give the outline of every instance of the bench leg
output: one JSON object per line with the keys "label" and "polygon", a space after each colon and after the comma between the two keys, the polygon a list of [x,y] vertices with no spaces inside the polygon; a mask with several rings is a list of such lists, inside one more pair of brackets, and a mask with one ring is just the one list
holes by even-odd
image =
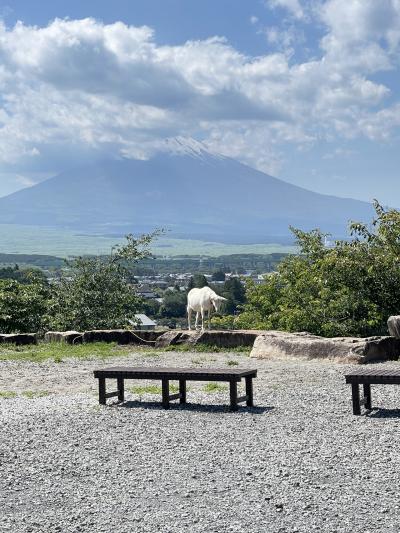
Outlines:
{"label": "bench leg", "polygon": [[236,411],[238,410],[237,393],[237,382],[233,380],[231,381],[230,382],[230,410],[232,411]]}
{"label": "bench leg", "polygon": [[169,401],[169,380],[167,379],[162,379],[162,400],[163,408],[165,409],[169,409],[170,406]]}
{"label": "bench leg", "polygon": [[359,388],[359,384],[357,383],[352,383],[352,394],[353,414],[355,415],[359,415],[361,414],[360,403]]}
{"label": "bench leg", "polygon": [[253,399],[253,381],[252,383],[253,378],[251,376],[247,376],[246,378],[245,376],[246,390],[246,397],[247,395],[246,405],[252,407],[254,406]]}
{"label": "bench leg", "polygon": [[180,399],[180,403],[183,404],[187,403],[186,400],[186,380],[182,379],[180,380],[179,381],[179,392],[181,396]]}
{"label": "bench leg", "polygon": [[117,378],[118,394],[118,400],[121,402],[125,401],[124,400],[124,378]]}
{"label": "bench leg", "polygon": [[99,404],[104,405],[106,404],[106,382],[105,378],[101,377],[98,378],[99,384]]}
{"label": "bench leg", "polygon": [[371,388],[370,384],[364,384],[363,387],[364,398],[365,408],[369,410],[371,410],[372,409],[371,404]]}

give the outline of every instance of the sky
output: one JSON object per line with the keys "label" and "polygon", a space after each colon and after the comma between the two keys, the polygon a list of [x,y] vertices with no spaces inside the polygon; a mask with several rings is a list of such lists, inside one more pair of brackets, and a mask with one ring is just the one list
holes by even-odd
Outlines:
{"label": "sky", "polygon": [[239,160],[262,171],[317,192],[366,200],[377,198],[381,203],[400,207],[399,167],[400,109],[400,0],[112,0],[79,0],[0,1],[0,197],[71,168],[110,157],[149,158],[163,148],[167,139],[176,137],[200,140],[208,149]]}

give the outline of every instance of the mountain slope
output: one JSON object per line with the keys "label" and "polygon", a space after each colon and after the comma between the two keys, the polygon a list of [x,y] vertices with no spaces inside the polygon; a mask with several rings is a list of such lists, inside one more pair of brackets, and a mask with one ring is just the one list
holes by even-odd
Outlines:
{"label": "mountain slope", "polygon": [[174,235],[220,240],[256,240],[289,235],[288,224],[307,229],[317,227],[337,235],[343,235],[349,219],[368,220],[372,214],[372,208],[368,203],[318,194],[277,179],[229,158],[214,155],[203,150],[188,147],[182,150],[159,154],[149,160],[110,160],[94,165],[65,172],[43,182],[0,199],[0,223],[71,227],[85,231],[110,232],[147,231],[156,227],[164,227],[172,230]]}

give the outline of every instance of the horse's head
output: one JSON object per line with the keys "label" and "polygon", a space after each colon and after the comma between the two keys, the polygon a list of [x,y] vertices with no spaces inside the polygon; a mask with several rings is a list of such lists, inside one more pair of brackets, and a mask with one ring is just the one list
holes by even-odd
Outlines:
{"label": "horse's head", "polygon": [[211,299],[213,305],[216,312],[218,312],[221,307],[223,303],[223,302],[227,301],[227,299],[221,296],[217,295]]}

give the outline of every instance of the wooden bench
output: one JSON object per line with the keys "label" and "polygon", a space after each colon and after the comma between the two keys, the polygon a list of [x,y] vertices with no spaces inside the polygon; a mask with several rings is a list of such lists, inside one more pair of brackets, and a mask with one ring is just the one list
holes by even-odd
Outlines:
{"label": "wooden bench", "polygon": [[[131,379],[161,380],[162,386],[162,404],[165,409],[169,409],[171,400],[179,399],[182,404],[186,404],[186,381],[210,381],[229,382],[230,388],[230,407],[231,411],[237,411],[239,403],[246,402],[247,406],[253,406],[253,387],[252,380],[257,374],[257,370],[237,369],[204,369],[180,368],[114,367],[103,369],[94,371],[94,377],[99,380],[99,403],[105,405],[107,398],[116,396],[120,402],[124,402],[124,380]],[[106,393],[106,379],[117,379],[117,391]],[[179,393],[175,394],[169,394],[169,384],[170,380],[175,380],[179,381]],[[237,389],[237,384],[245,377],[246,394],[238,398]]]}
{"label": "wooden bench", "polygon": [[[351,384],[352,388],[352,393],[353,415],[361,415],[361,405],[364,405],[366,409],[371,410],[371,384],[400,384],[400,370],[387,369],[383,368],[379,369],[375,368],[363,368],[346,375],[346,383]],[[360,399],[359,385],[363,385],[363,398]]]}

